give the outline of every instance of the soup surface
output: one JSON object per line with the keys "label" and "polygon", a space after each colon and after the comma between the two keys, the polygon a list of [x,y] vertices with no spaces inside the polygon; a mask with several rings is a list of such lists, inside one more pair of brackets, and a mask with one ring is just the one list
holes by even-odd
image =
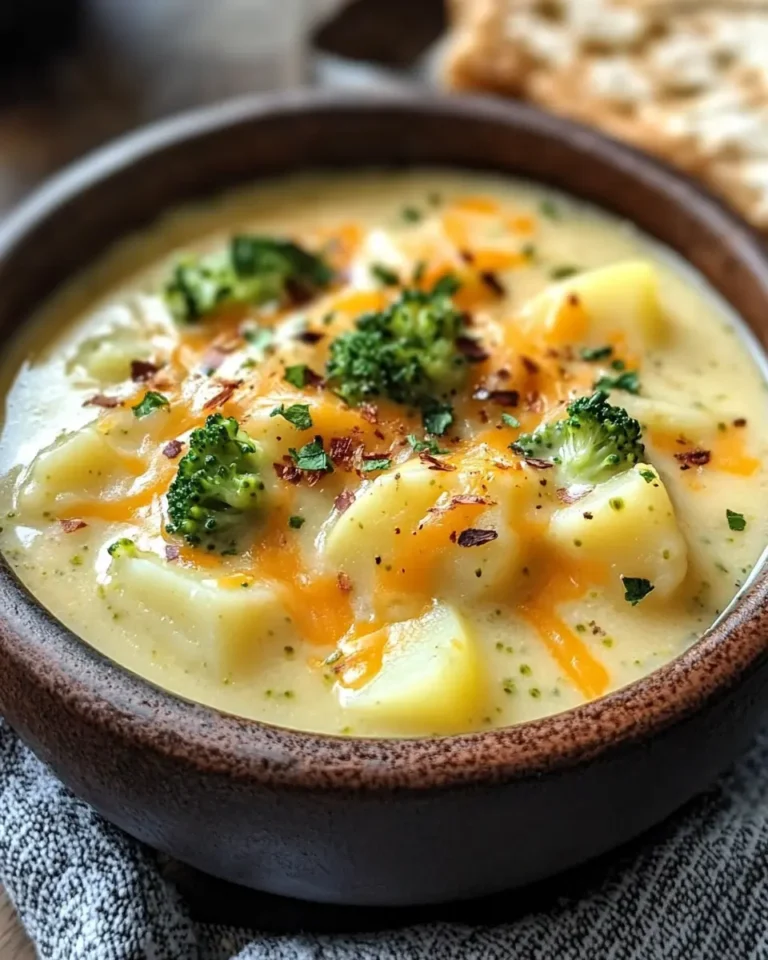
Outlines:
{"label": "soup surface", "polygon": [[308,730],[365,736],[438,734],[512,724],[568,708],[629,683],[679,654],[711,625],[748,578],[767,540],[765,383],[737,321],[700,279],[625,223],[537,187],[488,176],[426,171],[285,180],[184,212],[125,242],[51,304],[6,357],[1,549],[29,588],[61,621],[111,658],[171,691],[246,716]]}

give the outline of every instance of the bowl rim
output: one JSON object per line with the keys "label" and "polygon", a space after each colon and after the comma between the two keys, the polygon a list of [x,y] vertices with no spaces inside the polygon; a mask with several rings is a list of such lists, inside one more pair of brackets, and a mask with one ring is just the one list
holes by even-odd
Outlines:
{"label": "bowl rim", "polygon": [[[71,710],[114,736],[206,772],[264,783],[303,788],[423,789],[521,778],[564,768],[634,744],[685,718],[724,695],[768,656],[768,569],[758,566],[752,581],[711,628],[684,652],[645,677],[589,703],[517,725],[441,737],[399,738],[350,737],[301,731],[229,714],[171,693],[106,657],[59,622],[24,586],[2,556],[0,560],[0,642],[34,687],[66,701]],[[562,138],[583,153],[596,155],[629,175],[649,183],[674,204],[695,209],[696,216],[727,237],[730,249],[768,292],[768,255],[755,231],[702,188],[664,164],[591,129],[522,104],[467,96],[448,96],[421,90],[363,91],[300,90],[287,93],[249,96],[180,114],[136,130],[91,153],[48,180],[15,209],[0,226],[0,262],[33,230],[82,191],[163,148],[244,122],[255,122],[276,115],[302,115],[319,108],[342,111],[381,110],[436,114],[456,122],[477,117]]]}

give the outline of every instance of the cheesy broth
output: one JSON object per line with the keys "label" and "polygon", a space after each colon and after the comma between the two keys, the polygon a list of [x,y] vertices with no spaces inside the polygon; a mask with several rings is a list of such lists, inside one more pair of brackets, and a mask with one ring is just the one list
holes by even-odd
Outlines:
{"label": "cheesy broth", "polygon": [[[750,575],[763,550],[767,533],[765,383],[737,321],[698,277],[625,223],[537,187],[486,176],[429,171],[285,180],[184,212],[127,241],[48,305],[4,363],[5,419],[0,445],[2,550],[28,588],[66,625],[112,659],[174,693],[245,716],[307,730],[365,736],[435,734],[513,724],[572,707],[629,683],[677,656],[715,621]],[[209,416],[239,433],[246,486],[217,512],[213,530],[180,524],[170,488]],[[227,256],[256,264],[253,237],[291,239],[315,261],[267,297],[260,269],[213,293],[217,307],[200,307]],[[608,403],[643,431],[629,447],[579,450],[586,427],[553,428],[574,400],[591,396],[602,417]],[[388,309],[392,332],[403,315],[444,330],[439,344],[400,355],[400,340],[378,350],[350,337],[381,326]],[[179,262],[198,270],[195,290],[173,281]],[[552,450],[528,436],[546,421],[558,439]],[[359,374],[354,386],[338,371],[342,361]],[[231,237],[247,238],[236,255]]]}

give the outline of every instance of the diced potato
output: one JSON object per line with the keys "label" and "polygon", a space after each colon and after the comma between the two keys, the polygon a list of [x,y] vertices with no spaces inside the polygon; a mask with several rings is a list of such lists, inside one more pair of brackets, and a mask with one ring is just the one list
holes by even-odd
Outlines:
{"label": "diced potato", "polygon": [[644,428],[672,436],[683,435],[694,442],[709,437],[716,431],[718,419],[714,414],[686,405],[681,405],[667,401],[645,398],[622,393],[621,403],[633,417],[639,421]]}
{"label": "diced potato", "polygon": [[170,657],[177,663],[197,669],[207,669],[219,680],[231,675],[241,679],[249,676],[263,660],[270,636],[285,636],[286,611],[274,591],[258,585],[241,588],[225,588],[150,554],[114,558],[110,565],[111,580],[108,587],[113,607],[134,622],[136,630],[151,640],[159,658]]}
{"label": "diced potato", "polygon": [[550,523],[550,535],[564,552],[577,560],[605,562],[611,568],[611,587],[621,588],[621,576],[649,579],[654,588],[654,598],[660,599],[670,596],[682,582],[687,572],[687,544],[677,524],[674,509],[664,485],[655,469],[645,464],[638,464],[631,469],[596,487],[590,494],[573,504],[555,512]]}
{"label": "diced potato", "polygon": [[69,495],[85,499],[96,496],[113,483],[126,477],[125,465],[108,439],[93,424],[66,436],[36,457],[16,499],[19,506],[32,511],[43,511],[51,508],[56,500]]}
{"label": "diced potato", "polygon": [[326,535],[323,553],[329,564],[346,572],[354,580],[371,575],[375,572],[377,555],[385,563],[391,560],[440,496],[453,488],[455,474],[429,470],[427,465],[418,460],[412,460],[395,469],[388,470],[361,487],[354,502],[334,523]]}
{"label": "diced potato", "polygon": [[360,689],[338,688],[341,703],[346,709],[410,733],[445,733],[471,728],[481,707],[483,688],[479,656],[475,640],[457,611],[446,605],[436,604],[420,618],[393,624],[384,629],[387,633],[381,670]]}
{"label": "diced potato", "polygon": [[[551,286],[527,303],[521,313],[521,321],[525,327],[553,342],[590,344],[598,347],[618,335],[624,336],[628,344],[643,347],[655,346],[664,338],[665,326],[658,295],[658,278],[653,265],[643,261],[627,261],[585,272]],[[572,310],[569,298],[575,295],[577,299]]]}

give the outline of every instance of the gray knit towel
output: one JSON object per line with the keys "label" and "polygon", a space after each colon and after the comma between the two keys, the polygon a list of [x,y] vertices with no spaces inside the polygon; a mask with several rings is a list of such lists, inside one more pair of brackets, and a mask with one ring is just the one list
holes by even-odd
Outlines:
{"label": "gray knit towel", "polygon": [[356,933],[308,932],[307,913],[291,932],[261,932],[206,922],[171,882],[161,860],[75,799],[0,720],[0,876],[43,960],[290,960],[611,960],[768,960],[768,731],[762,734],[749,752],[711,791],[641,842],[590,869],[577,871],[566,894],[549,895],[521,915],[522,894],[513,892],[495,900],[493,924],[479,906],[474,923],[471,908],[448,907],[420,923]]}

